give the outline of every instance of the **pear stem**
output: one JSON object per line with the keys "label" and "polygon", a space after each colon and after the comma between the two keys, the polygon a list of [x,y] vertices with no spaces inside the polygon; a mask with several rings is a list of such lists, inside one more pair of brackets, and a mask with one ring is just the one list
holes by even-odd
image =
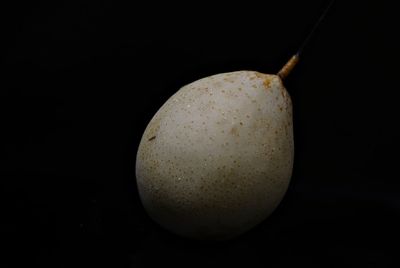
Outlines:
{"label": "pear stem", "polygon": [[326,16],[328,12],[334,4],[335,0],[330,0],[329,4],[327,6],[319,17],[318,19],[309,33],[300,46],[296,54],[292,56],[289,60],[281,69],[277,74],[283,81],[286,77],[287,77],[298,62],[299,60],[300,54],[302,54],[303,50],[310,40],[316,31],[318,27]]}
{"label": "pear stem", "polygon": [[291,57],[288,61],[280,70],[277,74],[283,81],[290,73],[294,67],[295,67],[299,60],[299,53],[297,53]]}

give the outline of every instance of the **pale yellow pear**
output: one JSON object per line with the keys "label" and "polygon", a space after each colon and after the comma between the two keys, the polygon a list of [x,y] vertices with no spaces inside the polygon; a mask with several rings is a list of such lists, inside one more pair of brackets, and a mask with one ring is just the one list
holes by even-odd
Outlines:
{"label": "pale yellow pear", "polygon": [[162,106],[149,123],[143,135],[137,155],[136,168],[137,185],[142,202],[150,217],[167,229],[182,236],[200,239],[228,239],[243,233],[255,226],[271,214],[281,201],[288,187],[292,172],[294,151],[292,115],[292,103],[279,75],[272,75],[251,71],[238,71],[219,74],[204,78],[182,87]]}

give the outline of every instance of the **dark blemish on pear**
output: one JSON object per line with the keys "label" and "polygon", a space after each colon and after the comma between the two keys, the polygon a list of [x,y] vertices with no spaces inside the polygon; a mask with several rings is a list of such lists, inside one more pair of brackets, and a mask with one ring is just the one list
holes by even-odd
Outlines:
{"label": "dark blemish on pear", "polygon": [[153,140],[157,137],[156,136],[152,136],[152,137],[148,139],[148,141],[152,141]]}

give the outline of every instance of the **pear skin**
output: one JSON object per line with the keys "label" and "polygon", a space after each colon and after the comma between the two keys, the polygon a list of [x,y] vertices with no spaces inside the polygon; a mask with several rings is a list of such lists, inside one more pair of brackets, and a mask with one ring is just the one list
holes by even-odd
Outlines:
{"label": "pear skin", "polygon": [[288,187],[292,173],[294,150],[291,98],[284,87],[280,76],[260,73],[253,71],[238,71],[214,75],[198,80],[183,87],[172,96],[158,111],[147,126],[139,146],[136,163],[136,175],[139,194],[144,207],[152,219],[168,230],[179,235],[192,238],[220,240],[232,238],[247,231],[267,218],[280,203]]}

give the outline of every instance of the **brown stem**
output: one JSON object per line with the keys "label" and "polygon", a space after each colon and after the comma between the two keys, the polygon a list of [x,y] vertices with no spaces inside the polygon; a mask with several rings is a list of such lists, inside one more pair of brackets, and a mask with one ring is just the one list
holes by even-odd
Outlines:
{"label": "brown stem", "polygon": [[283,81],[286,77],[287,77],[298,62],[299,60],[299,55],[298,53],[294,55],[293,55],[289,60],[281,69],[277,74]]}

